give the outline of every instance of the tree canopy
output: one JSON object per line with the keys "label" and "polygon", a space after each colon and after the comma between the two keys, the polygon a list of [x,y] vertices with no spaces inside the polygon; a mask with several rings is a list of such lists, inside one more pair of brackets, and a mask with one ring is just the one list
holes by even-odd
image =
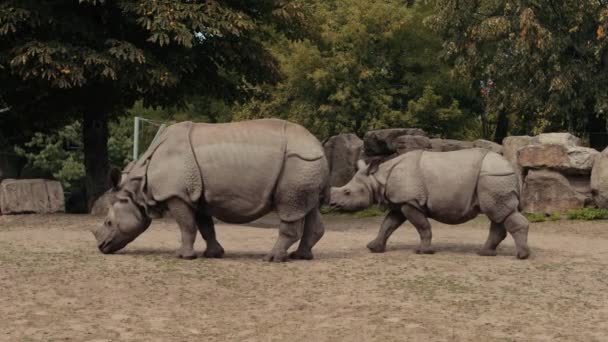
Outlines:
{"label": "tree canopy", "polygon": [[[606,118],[608,107],[608,42],[606,35],[608,28],[608,3],[602,0],[566,0],[557,2],[549,0],[484,0],[480,1],[436,0],[436,12],[426,20],[444,40],[442,53],[460,75],[467,78],[473,87],[482,80],[492,80],[493,88],[487,99],[487,111],[493,114],[495,123],[502,137],[508,132],[519,134],[538,133],[545,131],[566,130],[582,135],[588,135],[593,146],[600,147],[606,146]],[[510,121],[510,127],[504,127]]]}
{"label": "tree canopy", "polygon": [[74,118],[82,118],[84,155],[88,181],[87,188],[90,199],[106,190],[108,118],[122,114],[139,99],[146,105],[173,105],[181,103],[188,94],[215,96],[227,99],[245,96],[244,85],[270,82],[277,76],[278,66],[262,43],[269,27],[297,23],[297,15],[290,15],[296,8],[288,1],[185,1],[125,0],[53,0],[49,1],[7,0],[0,4],[0,78],[3,84],[0,97],[11,109],[11,113],[0,118],[2,130],[23,130],[23,136],[13,134],[10,143],[26,140],[35,132],[67,123]]}

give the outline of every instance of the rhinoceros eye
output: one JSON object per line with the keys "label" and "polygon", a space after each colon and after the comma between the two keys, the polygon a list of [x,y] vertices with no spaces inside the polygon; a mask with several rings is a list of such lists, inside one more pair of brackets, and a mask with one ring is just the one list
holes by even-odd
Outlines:
{"label": "rhinoceros eye", "polygon": [[351,193],[352,192],[348,189],[345,189],[344,192],[345,195],[350,195]]}
{"label": "rhinoceros eye", "polygon": [[125,204],[129,203],[129,200],[125,198],[121,198],[120,200],[119,198],[119,202]]}
{"label": "rhinoceros eye", "polygon": [[104,224],[107,226],[111,226],[110,227],[112,226],[112,221],[109,219],[107,219]]}

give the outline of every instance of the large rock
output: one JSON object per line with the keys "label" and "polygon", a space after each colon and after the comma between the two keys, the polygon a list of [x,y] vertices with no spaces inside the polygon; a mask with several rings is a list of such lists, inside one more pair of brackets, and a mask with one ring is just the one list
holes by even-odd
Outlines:
{"label": "large rock", "polygon": [[591,185],[590,185],[595,203],[598,207],[608,209],[608,148],[607,148],[595,157],[595,160],[591,175]]}
{"label": "large rock", "polygon": [[473,142],[473,147],[483,148],[499,154],[502,154],[503,148],[500,144],[494,143],[494,142],[482,139],[478,139]]}
{"label": "large rock", "polygon": [[519,149],[517,157],[519,167],[536,169],[547,168],[570,174],[590,174],[596,156],[599,152],[591,148],[576,146],[570,146],[551,144],[545,144],[541,145],[529,145]]}
{"label": "large rock", "polygon": [[394,140],[393,144],[398,154],[403,154],[411,151],[418,150],[428,150],[432,148],[431,144],[430,139],[424,136],[406,135],[398,137]]}
{"label": "large rock", "polygon": [[414,128],[395,128],[391,129],[372,130],[366,133],[363,140],[364,142],[364,146],[365,154],[369,156],[389,155],[396,152],[396,148],[394,141],[399,137],[405,135],[426,136],[426,133],[422,129]]}
{"label": "large rock", "polygon": [[561,145],[567,147],[575,147],[581,145],[581,140],[577,137],[569,133],[544,133],[535,137],[536,142],[540,144],[552,144]]}
{"label": "large rock", "polygon": [[5,214],[38,213],[46,213],[65,212],[65,207],[63,188],[59,182],[40,179],[20,180],[8,179],[0,182],[0,213]]}
{"label": "large rock", "polygon": [[536,142],[535,138],[530,136],[510,136],[503,139],[502,148],[503,146],[503,156],[515,167],[519,169],[519,166],[517,160],[517,152],[522,148],[529,145],[537,143]]}
{"label": "large rock", "polygon": [[332,137],[327,140],[324,145],[325,152],[330,168],[330,186],[343,186],[351,179],[356,172],[358,159],[362,158],[363,145],[364,145],[363,141],[354,134],[342,134]]}
{"label": "large rock", "polygon": [[449,139],[441,139],[437,138],[435,139],[430,139],[431,147],[431,151],[443,152],[456,151],[466,149],[474,148],[474,143],[469,141],[464,141]]}
{"label": "large rock", "polygon": [[536,213],[549,214],[557,212],[566,212],[570,210],[584,208],[587,198],[582,194],[576,191],[566,177],[558,172],[547,170],[530,170],[525,180],[523,188],[522,197],[523,211],[529,213]]}

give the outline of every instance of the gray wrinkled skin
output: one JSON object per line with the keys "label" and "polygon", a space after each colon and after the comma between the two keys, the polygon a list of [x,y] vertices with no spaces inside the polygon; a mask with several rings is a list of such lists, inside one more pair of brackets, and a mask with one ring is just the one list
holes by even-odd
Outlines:
{"label": "gray wrinkled skin", "polygon": [[415,250],[419,254],[430,254],[435,253],[431,247],[432,232],[428,217],[447,224],[461,224],[474,218],[480,213],[486,214],[491,221],[490,233],[486,242],[479,254],[485,256],[495,256],[497,248],[509,232],[515,240],[518,259],[527,259],[530,253],[527,243],[528,229],[528,221],[519,211],[520,191],[517,176],[508,161],[498,154],[481,149],[468,149],[454,152],[438,152],[414,151],[380,164],[372,162],[368,166],[361,160],[358,164],[358,171],[349,183],[342,187],[331,189],[331,206],[337,209],[354,211],[363,209],[375,204],[384,204],[389,207],[389,211],[383,222],[377,237],[366,246],[373,252],[384,252],[388,238],[402,224],[408,219],[414,225],[420,236],[420,246]]}
{"label": "gray wrinkled skin", "polygon": [[[265,119],[223,124],[199,124],[184,122],[167,127],[156,142],[150,146],[138,161],[130,165],[122,176],[119,171],[112,174],[113,190],[112,204],[104,223],[93,231],[101,253],[113,253],[123,248],[148,228],[153,217],[158,217],[161,212],[168,210],[179,225],[181,232],[181,246],[177,252],[178,258],[196,259],[193,247],[198,230],[206,242],[205,257],[218,258],[224,256],[224,250],[216,238],[213,217],[229,223],[246,223],[259,218],[272,210],[276,211],[280,219],[279,236],[273,248],[264,259],[268,261],[284,261],[289,257],[296,259],[313,259],[312,248],[325,233],[319,210],[320,199],[328,196],[328,165],[320,142],[302,126],[280,120]],[[287,256],[287,250],[299,239],[300,243],[296,251]]]}

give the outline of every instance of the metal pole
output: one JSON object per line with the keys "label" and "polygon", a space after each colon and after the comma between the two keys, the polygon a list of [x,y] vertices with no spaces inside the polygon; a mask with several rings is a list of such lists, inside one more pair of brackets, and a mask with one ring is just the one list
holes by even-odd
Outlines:
{"label": "metal pole", "polygon": [[140,118],[135,116],[134,121],[134,132],[133,153],[133,161],[135,161],[138,159],[139,149],[139,138],[140,122]]}
{"label": "metal pole", "polygon": [[151,145],[153,145],[160,136],[162,132],[166,127],[166,124],[161,124],[161,125],[158,130],[155,136],[150,144]]}

